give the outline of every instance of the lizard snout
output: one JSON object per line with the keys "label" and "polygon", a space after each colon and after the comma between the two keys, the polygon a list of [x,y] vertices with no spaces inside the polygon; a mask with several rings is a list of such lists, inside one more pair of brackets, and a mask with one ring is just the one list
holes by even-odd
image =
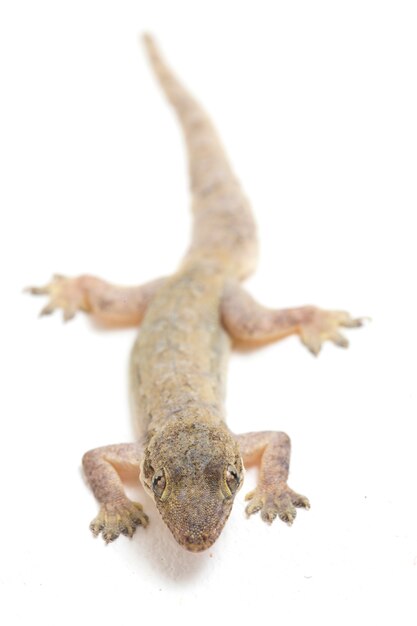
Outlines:
{"label": "lizard snout", "polygon": [[[206,493],[200,503],[194,498],[189,497],[182,501],[182,506],[179,506],[179,500],[176,507],[172,502],[170,509],[165,511],[164,519],[171,531],[176,541],[186,549],[192,552],[200,552],[211,547],[219,536],[229,515],[232,504],[232,502],[218,501],[213,494]],[[184,504],[193,502],[192,509]]]}
{"label": "lizard snout", "polygon": [[203,533],[197,536],[191,532],[189,535],[184,535],[184,547],[188,550],[194,552],[199,552],[204,550],[208,548],[213,544],[217,537],[217,536],[211,539],[208,533]]}

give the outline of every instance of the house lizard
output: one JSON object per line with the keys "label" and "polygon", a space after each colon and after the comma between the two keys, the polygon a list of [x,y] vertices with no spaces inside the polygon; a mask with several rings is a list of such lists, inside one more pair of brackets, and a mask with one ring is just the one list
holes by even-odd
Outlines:
{"label": "house lizard", "polygon": [[102,447],[87,452],[82,459],[85,476],[101,507],[90,527],[95,536],[101,534],[107,544],[122,534],[131,537],[138,526],[146,527],[148,519],[141,504],[132,501],[126,496],[121,476],[126,472],[140,479],[176,541],[189,551],[197,552],[209,548],[219,536],[230,513],[235,496],[243,481],[244,467],[259,466],[257,487],[246,496],[248,516],[259,511],[263,520],[270,523],[277,517],[289,524],[294,521],[297,507],[310,508],[308,499],[292,490],[287,484],[290,456],[290,440],[286,433],[271,431],[234,435],[225,424],[224,393],[227,358],[233,342],[256,346],[296,333],[312,354],[317,355],[326,339],[344,348],[349,344],[340,331],[340,327],[359,327],[363,322],[342,311],[328,311],[312,306],[275,310],[259,305],[239,284],[255,269],[258,243],[250,205],[230,164],[216,131],[204,110],[172,73],[160,54],[151,36],[145,34],[144,41],[151,65],[167,98],[175,110],[184,134],[188,156],[192,202],[193,226],[191,244],[177,272],[137,287],[116,286],[90,275],[67,278],[56,274],[47,286],[29,288],[30,293],[50,296],[43,315],[62,308],[65,321],[84,310],[100,321],[141,327],[131,354],[130,375],[134,411],[140,434],[137,442]]}

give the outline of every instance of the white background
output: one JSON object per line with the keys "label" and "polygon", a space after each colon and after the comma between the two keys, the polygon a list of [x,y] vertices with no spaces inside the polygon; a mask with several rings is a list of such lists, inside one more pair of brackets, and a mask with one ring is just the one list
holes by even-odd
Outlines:
{"label": "white background", "polygon": [[[2,2],[0,15],[1,101],[1,391],[1,608],[4,624],[138,624],[147,622],[179,624],[262,623],[307,624],[416,623],[417,543],[416,474],[416,226],[416,4],[403,1],[193,2],[189,1],[13,1]],[[311,512],[300,511],[292,529],[277,521],[270,528],[258,518],[245,519],[243,499],[256,477],[250,472],[223,534],[210,551],[195,556],[176,546],[145,493],[137,493],[152,521],[148,528],[107,547],[91,537],[87,526],[97,506],[81,475],[80,458],[88,448],[132,439],[127,390],[127,361],[136,330],[106,332],[95,328],[83,314],[64,327],[60,315],[37,320],[42,302],[20,294],[24,285],[44,283],[54,271],[71,275],[90,272],[117,283],[134,284],[174,271],[186,247],[190,228],[185,158],[179,129],[152,77],[137,38],[144,29],[154,32],[171,63],[212,114],[255,210],[261,242],[259,271],[246,285],[262,302],[275,306],[316,304],[374,318],[366,328],[349,332],[350,350],[344,351],[328,345],[316,360],[293,338],[260,350],[232,356],[228,389],[228,420],[233,430],[284,429],[293,439],[290,485],[311,498]]]}

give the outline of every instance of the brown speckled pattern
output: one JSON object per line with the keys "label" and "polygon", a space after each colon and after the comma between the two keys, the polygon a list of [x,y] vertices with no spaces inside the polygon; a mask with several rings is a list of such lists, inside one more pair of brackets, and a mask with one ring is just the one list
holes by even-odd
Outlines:
{"label": "brown speckled pattern", "polygon": [[190,551],[197,552],[209,548],[218,537],[230,513],[235,495],[243,481],[243,464],[260,466],[259,482],[255,490],[248,495],[247,515],[260,511],[262,519],[269,523],[277,517],[290,524],[294,520],[296,507],[309,508],[308,500],[290,489],[287,484],[290,456],[290,440],[285,433],[267,432],[232,435],[224,423],[224,399],[227,362],[231,340],[252,344],[275,340],[295,332],[312,353],[317,354],[326,339],[346,348],[347,341],[339,332],[339,326],[359,326],[362,321],[340,311],[325,311],[312,306],[281,310],[266,309],[256,302],[237,283],[255,269],[257,254],[256,230],[249,204],[228,161],[213,125],[204,111],[177,80],[162,59],[152,39],[147,35],[145,42],[152,66],[181,123],[188,152],[194,221],[191,244],[179,271],[171,277],[160,279],[139,287],[118,287],[88,275],[72,278],[57,276],[46,286],[30,288],[31,293],[49,295],[50,300],[42,312],[49,313],[60,307],[68,320],[79,310],[84,310],[103,322],[113,324],[142,324],[132,352],[130,372],[133,404],[139,433],[139,443],[114,445],[90,451],[83,458],[84,473],[101,507],[90,528],[95,535],[101,534],[107,543],[122,534],[132,536],[137,526],[147,526],[148,519],[140,504],[131,502],[125,494],[121,476],[127,472],[141,479],[176,541]]}

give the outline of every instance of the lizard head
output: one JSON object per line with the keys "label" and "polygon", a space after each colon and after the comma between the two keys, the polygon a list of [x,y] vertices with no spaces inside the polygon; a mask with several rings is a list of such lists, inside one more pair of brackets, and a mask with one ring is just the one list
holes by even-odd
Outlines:
{"label": "lizard head", "polygon": [[152,496],[161,515],[177,542],[189,551],[198,552],[209,548],[218,537],[230,513],[235,495],[243,482],[243,465],[237,443],[223,424],[194,423],[179,419],[168,423],[162,430],[152,436],[146,448],[142,465],[141,478],[145,488]]}

